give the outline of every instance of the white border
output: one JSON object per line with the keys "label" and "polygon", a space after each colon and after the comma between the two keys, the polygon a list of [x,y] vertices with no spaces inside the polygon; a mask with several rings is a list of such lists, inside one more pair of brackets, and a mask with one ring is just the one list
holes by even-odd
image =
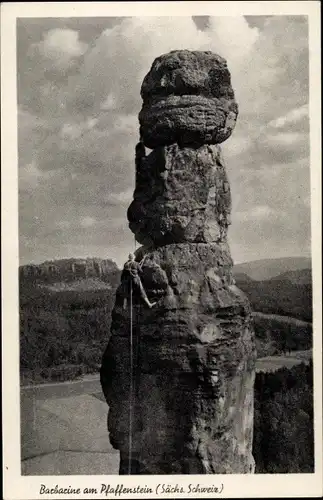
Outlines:
{"label": "white border", "polygon": [[[113,485],[122,484],[126,487],[141,485],[154,488],[161,483],[179,485],[198,484],[208,486],[224,484],[222,495],[211,493],[204,498],[220,496],[225,498],[300,497],[322,496],[322,385],[321,246],[321,155],[320,32],[320,3],[315,1],[250,1],[200,2],[123,2],[79,3],[75,2],[57,3],[2,3],[1,8],[1,61],[2,153],[2,311],[3,331],[2,341],[3,357],[3,383],[2,392],[3,414],[3,444],[4,500],[16,500],[46,498],[67,498],[63,495],[39,495],[40,483],[53,487],[57,484],[61,487],[100,487],[101,483]],[[38,477],[20,476],[20,429],[18,356],[19,352],[18,289],[18,231],[17,148],[16,61],[16,39],[15,26],[17,17],[79,17],[122,16],[166,16],[207,15],[307,15],[309,19],[310,71],[310,123],[311,179],[312,251],[313,270],[314,338],[315,440],[315,456],[316,470],[315,474],[239,475],[167,476],[44,476]],[[172,493],[167,495],[157,495],[162,498],[194,498],[194,495]],[[155,498],[157,494],[135,495],[120,495],[119,498]],[[89,498],[89,494],[67,495],[68,498]],[[113,498],[98,494],[90,498]]]}

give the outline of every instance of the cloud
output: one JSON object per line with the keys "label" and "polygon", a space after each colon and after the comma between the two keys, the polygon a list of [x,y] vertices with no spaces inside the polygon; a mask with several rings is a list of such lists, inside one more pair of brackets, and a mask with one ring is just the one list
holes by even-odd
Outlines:
{"label": "cloud", "polygon": [[69,123],[64,123],[59,133],[60,137],[72,140],[78,138],[88,131],[93,129],[97,122],[97,118],[89,118],[83,122]]}
{"label": "cloud", "polygon": [[42,177],[42,173],[36,166],[35,161],[21,167],[19,174],[19,187],[21,191],[29,191],[35,189],[37,186],[39,181]]}
{"label": "cloud", "polygon": [[264,138],[263,143],[267,143],[268,145],[288,147],[289,146],[294,146],[302,140],[303,136],[304,135],[299,133],[293,132],[282,132],[284,133],[273,134],[269,134]]}
{"label": "cloud", "polygon": [[29,51],[31,56],[38,56],[45,61],[50,61],[50,64],[55,68],[59,70],[65,70],[69,68],[75,59],[83,55],[89,46],[85,43],[80,41],[78,32],[70,29],[57,29],[53,29],[48,31],[41,42],[35,44],[31,44]]}
{"label": "cloud", "polygon": [[250,211],[238,212],[236,214],[236,219],[241,221],[245,221],[260,220],[268,219],[275,216],[276,215],[276,211],[271,207],[267,205],[258,205],[253,207]]}
{"label": "cloud", "polygon": [[86,217],[82,217],[80,221],[80,225],[85,228],[91,227],[95,225],[96,223],[96,219],[92,217],[88,216],[84,216]]}
{"label": "cloud", "polygon": [[141,107],[140,86],[155,57],[174,49],[212,50],[227,58],[240,111],[236,128],[231,138],[223,146],[233,197],[232,247],[235,259],[247,254],[250,244],[255,254],[275,256],[277,237],[287,252],[298,247],[302,252],[308,243],[309,192],[308,99],[308,48],[306,19],[301,17],[271,16],[252,23],[244,17],[211,17],[197,23],[191,17],[131,18],[107,20],[96,25],[91,19],[78,22],[62,20],[42,21],[43,29],[36,29],[35,20],[20,21],[21,32],[18,56],[19,144],[21,224],[21,254],[24,259],[79,255],[106,255],[110,252],[121,261],[133,244],[133,236],[127,228],[126,209],[131,200],[135,181],[134,150],[138,137],[138,113]]}
{"label": "cloud", "polygon": [[[126,18],[119,24],[112,28],[105,30],[97,40],[95,45],[85,56],[80,72],[69,80],[69,109],[76,109],[81,112],[91,109],[97,112],[103,108],[123,110],[124,114],[138,113],[141,105],[140,100],[140,88],[143,77],[148,72],[153,61],[160,54],[176,48],[191,48],[207,46],[209,38],[204,32],[197,30],[195,23],[190,17],[176,18],[155,18],[146,17],[142,18]],[[75,90],[74,94],[70,91]]]}
{"label": "cloud", "polygon": [[232,73],[234,74],[241,70],[241,67],[245,62],[257,41],[259,37],[260,33],[259,29],[256,27],[251,28],[246,19],[243,16],[239,17],[209,17],[208,26],[205,32],[208,36],[211,49],[219,53],[228,60],[228,64],[232,67]]}
{"label": "cloud", "polygon": [[101,103],[100,109],[104,111],[113,110],[117,109],[117,100],[115,95],[111,92],[112,93],[109,93],[105,100]]}
{"label": "cloud", "polygon": [[125,191],[123,191],[119,193],[112,193],[108,196],[107,201],[112,204],[119,205],[129,205],[133,199],[133,195],[134,189],[130,188]]}
{"label": "cloud", "polygon": [[308,104],[303,105],[303,106],[293,109],[283,116],[281,116],[269,122],[268,127],[278,128],[282,128],[288,125],[294,124],[304,120],[304,118],[308,118],[308,114],[309,112],[308,108]]}

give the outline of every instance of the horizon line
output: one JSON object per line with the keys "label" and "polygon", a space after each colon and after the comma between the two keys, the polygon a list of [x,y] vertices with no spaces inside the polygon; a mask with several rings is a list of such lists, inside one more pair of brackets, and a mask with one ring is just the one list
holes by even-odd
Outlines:
{"label": "horizon line", "polygon": [[[87,260],[91,259],[104,260],[108,260],[116,264],[119,269],[118,263],[111,257],[92,257],[88,256],[86,257],[67,257],[47,259],[43,261],[39,262],[27,262],[23,264],[19,264],[18,268],[25,266],[31,265],[38,266],[48,263],[67,260]],[[307,259],[312,260],[312,255],[308,256],[309,255],[289,255],[291,256],[275,257],[270,257],[257,259],[253,259],[248,261],[244,261],[234,262],[233,265],[234,266],[251,263],[271,260],[294,259]]]}

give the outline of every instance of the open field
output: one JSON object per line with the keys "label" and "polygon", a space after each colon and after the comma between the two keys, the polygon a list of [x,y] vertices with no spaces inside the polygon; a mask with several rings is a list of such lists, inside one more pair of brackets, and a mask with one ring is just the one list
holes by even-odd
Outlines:
{"label": "open field", "polygon": [[[113,474],[118,474],[119,462],[119,453],[111,447],[107,430],[107,418],[108,406],[103,402],[100,394],[91,394],[89,385],[62,383],[60,397],[58,387],[43,387],[42,392],[21,390],[21,471],[23,475]],[[92,387],[97,389],[98,381],[92,381]],[[72,384],[73,392],[69,389]]]}
{"label": "open field", "polygon": [[312,355],[310,350],[306,351],[301,351],[302,354],[298,354],[297,351],[288,355],[284,356],[270,356],[257,359],[256,370],[258,372],[262,371],[265,372],[272,372],[284,367],[291,368],[295,365],[299,364],[303,362],[308,363]]}

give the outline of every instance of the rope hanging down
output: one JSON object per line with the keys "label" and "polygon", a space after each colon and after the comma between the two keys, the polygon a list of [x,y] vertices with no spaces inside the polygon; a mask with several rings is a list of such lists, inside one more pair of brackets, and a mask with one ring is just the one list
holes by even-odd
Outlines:
{"label": "rope hanging down", "polygon": [[[134,390],[133,383],[133,293],[132,280],[130,280],[130,378],[129,411],[129,433],[128,466],[128,475],[131,475],[132,455],[132,438],[133,416],[133,394]],[[136,239],[134,236],[134,247],[136,252]]]}
{"label": "rope hanging down", "polygon": [[132,455],[132,434],[133,412],[133,308],[132,297],[133,293],[132,288],[132,281],[130,281],[130,383],[129,406],[129,442],[128,461],[129,459],[128,466],[128,474],[131,475]]}

